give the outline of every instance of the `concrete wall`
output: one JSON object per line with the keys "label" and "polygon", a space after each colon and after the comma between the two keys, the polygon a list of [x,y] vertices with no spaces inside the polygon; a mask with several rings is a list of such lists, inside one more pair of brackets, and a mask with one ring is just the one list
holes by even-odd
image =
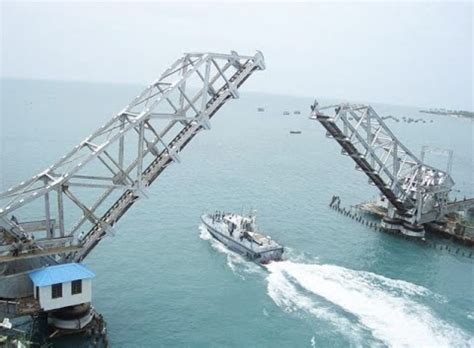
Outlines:
{"label": "concrete wall", "polygon": [[[46,311],[84,303],[91,302],[91,279],[83,279],[82,282],[82,293],[73,295],[71,293],[71,282],[63,283],[62,297],[53,299],[52,296],[52,286],[40,287],[39,291],[40,295],[40,307]],[[34,295],[36,298],[36,291],[34,291]]]}

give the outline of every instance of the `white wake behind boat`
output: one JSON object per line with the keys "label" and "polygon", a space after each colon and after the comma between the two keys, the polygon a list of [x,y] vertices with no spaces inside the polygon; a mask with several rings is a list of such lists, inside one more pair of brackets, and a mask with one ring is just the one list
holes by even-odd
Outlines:
{"label": "white wake behind boat", "polygon": [[284,248],[273,240],[269,236],[265,236],[257,232],[256,219],[256,215],[242,216],[237,214],[217,212],[213,214],[208,214],[201,216],[201,220],[210,234],[216,239],[230,249],[244,256],[253,261],[264,264],[273,261],[280,261],[284,252]]}

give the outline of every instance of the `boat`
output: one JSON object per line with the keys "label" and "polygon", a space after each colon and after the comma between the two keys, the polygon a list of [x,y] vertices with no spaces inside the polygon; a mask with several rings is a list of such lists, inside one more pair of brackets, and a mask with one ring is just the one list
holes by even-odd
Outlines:
{"label": "boat", "polygon": [[233,213],[228,213],[216,212],[212,214],[201,215],[201,220],[208,231],[213,237],[231,250],[240,254],[257,263],[264,264],[274,261],[280,261],[284,252],[284,248],[269,237],[257,232],[256,217],[255,213],[244,216]]}
{"label": "boat", "polygon": [[300,134],[303,132],[299,130],[292,130],[291,129],[290,134]]}
{"label": "boat", "polygon": [[295,115],[299,115],[302,113],[298,110],[295,110],[294,113]]}
{"label": "boat", "polygon": [[262,107],[258,107],[257,110],[259,112],[263,112],[266,110]]}
{"label": "boat", "polygon": [[290,112],[289,111],[285,111],[284,110],[283,115],[290,115]]}

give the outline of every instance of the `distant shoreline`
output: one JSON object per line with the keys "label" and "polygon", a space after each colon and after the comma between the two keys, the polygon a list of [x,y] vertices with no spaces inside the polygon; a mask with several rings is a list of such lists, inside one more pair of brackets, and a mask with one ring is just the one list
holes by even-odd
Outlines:
{"label": "distant shoreline", "polygon": [[442,115],[456,117],[466,118],[470,119],[474,119],[474,112],[472,112],[461,110],[455,110],[435,109],[430,109],[426,110],[422,110],[418,111],[421,113],[425,113],[438,115]]}

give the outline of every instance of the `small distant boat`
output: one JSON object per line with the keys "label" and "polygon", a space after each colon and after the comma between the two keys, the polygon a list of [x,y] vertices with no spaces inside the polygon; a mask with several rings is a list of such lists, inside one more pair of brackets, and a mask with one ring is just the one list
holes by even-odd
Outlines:
{"label": "small distant boat", "polygon": [[290,115],[290,112],[289,111],[285,111],[284,110],[283,115]]}
{"label": "small distant boat", "polygon": [[299,115],[302,113],[298,110],[295,110],[294,113],[295,115]]}
{"label": "small distant boat", "polygon": [[258,107],[257,110],[259,112],[263,112],[266,110],[262,107]]}
{"label": "small distant boat", "polygon": [[291,129],[290,134],[300,134],[303,132],[299,130],[292,130]]}
{"label": "small distant boat", "polygon": [[201,220],[211,235],[220,242],[230,249],[244,256],[253,261],[264,264],[274,261],[280,261],[284,252],[284,248],[269,237],[261,234],[257,232],[256,219],[255,213],[248,216],[242,216],[237,214],[216,212],[216,213],[201,216]]}

